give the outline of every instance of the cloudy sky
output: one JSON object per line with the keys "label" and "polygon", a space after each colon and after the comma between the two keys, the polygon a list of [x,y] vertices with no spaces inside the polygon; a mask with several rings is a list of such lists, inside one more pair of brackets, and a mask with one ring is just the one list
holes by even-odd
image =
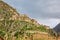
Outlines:
{"label": "cloudy sky", "polygon": [[36,20],[41,24],[44,24],[50,26],[52,28],[56,26],[60,21],[60,0],[2,0],[4,1],[13,7],[21,14],[26,14],[31,18],[35,19]]}

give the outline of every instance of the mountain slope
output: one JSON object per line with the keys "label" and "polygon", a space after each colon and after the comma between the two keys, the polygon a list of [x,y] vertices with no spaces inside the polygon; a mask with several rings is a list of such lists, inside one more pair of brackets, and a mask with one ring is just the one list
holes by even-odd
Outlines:
{"label": "mountain slope", "polygon": [[[34,34],[34,33],[37,34],[37,31],[39,34],[41,31],[42,33],[48,33],[47,36],[49,33],[52,33],[54,31],[50,30],[49,26],[39,24],[37,21],[28,17],[26,14],[23,14],[22,15],[18,13],[15,9],[8,5],[9,5],[2,1],[0,1],[0,30],[2,34],[0,34],[0,36],[2,36],[2,34],[5,34],[5,35],[3,35],[4,38],[6,38],[8,40],[8,38],[7,37],[10,37],[10,40],[13,40],[12,38],[15,37],[15,33],[20,39],[21,35],[23,35],[26,36],[27,33],[25,32],[28,31],[28,33],[31,36],[31,34]],[[33,33],[29,33],[31,30]],[[50,30],[50,31],[49,30]],[[51,32],[50,31],[51,31]],[[48,32],[49,32],[49,33]],[[54,33],[53,33],[54,34]],[[33,36],[33,35],[32,36]]]}
{"label": "mountain slope", "polygon": [[16,10],[4,2],[2,1],[0,1],[0,20],[8,19],[11,20],[12,19],[13,21],[13,17],[15,20],[15,16],[17,18],[19,14],[18,13]]}
{"label": "mountain slope", "polygon": [[55,28],[52,28],[58,33],[60,33],[60,23],[56,25]]}

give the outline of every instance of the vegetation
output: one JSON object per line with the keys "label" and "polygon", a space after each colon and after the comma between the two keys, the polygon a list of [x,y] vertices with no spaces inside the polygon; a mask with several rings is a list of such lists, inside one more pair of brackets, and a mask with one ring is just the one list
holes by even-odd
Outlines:
{"label": "vegetation", "polygon": [[[15,39],[16,40],[25,40],[26,39],[27,40],[27,38],[24,37],[32,38],[31,39],[33,40],[33,34],[35,33],[26,33],[26,31],[36,31],[49,33],[48,32],[47,30],[49,29],[46,29],[46,26],[41,25],[36,22],[36,21],[31,19],[25,15],[23,16],[19,15],[19,13],[13,8],[4,2],[2,1],[0,1],[0,36],[4,38],[6,40],[13,40],[14,37]],[[44,40],[42,39],[36,39],[39,40]],[[38,25],[39,26],[36,25],[37,23]],[[28,21],[26,21],[27,19]],[[20,19],[20,20],[19,21],[19,19]],[[29,20],[30,20],[31,21],[29,21]],[[50,32],[50,31],[49,30],[49,32]],[[52,30],[52,32],[53,32],[53,31]],[[53,35],[53,34],[52,33],[52,35]]]}

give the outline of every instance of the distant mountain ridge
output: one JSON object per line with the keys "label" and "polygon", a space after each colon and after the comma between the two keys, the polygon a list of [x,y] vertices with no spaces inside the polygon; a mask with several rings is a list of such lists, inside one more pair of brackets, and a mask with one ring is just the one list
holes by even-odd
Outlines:
{"label": "distant mountain ridge", "polygon": [[60,34],[60,23],[56,25],[53,29],[59,34]]}

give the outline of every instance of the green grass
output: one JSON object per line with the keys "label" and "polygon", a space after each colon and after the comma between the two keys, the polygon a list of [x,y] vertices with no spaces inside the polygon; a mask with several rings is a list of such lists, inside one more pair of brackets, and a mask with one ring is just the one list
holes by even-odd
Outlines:
{"label": "green grass", "polygon": [[42,38],[37,38],[39,39],[34,39],[37,40],[45,40]]}

